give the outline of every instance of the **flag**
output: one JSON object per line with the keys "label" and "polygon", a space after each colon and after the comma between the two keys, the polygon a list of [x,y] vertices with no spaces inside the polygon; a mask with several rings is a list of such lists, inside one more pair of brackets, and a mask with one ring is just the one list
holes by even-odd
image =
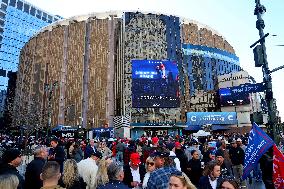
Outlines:
{"label": "flag", "polygon": [[273,181],[275,188],[276,189],[283,189],[284,187],[284,156],[279,150],[276,145],[273,145]]}
{"label": "flag", "polygon": [[247,177],[253,169],[257,164],[262,155],[271,147],[272,147],[274,143],[272,139],[263,131],[260,129],[256,123],[253,123],[252,130],[250,131],[248,143],[247,147],[245,151],[245,156],[243,173],[242,178],[243,180],[247,178]]}

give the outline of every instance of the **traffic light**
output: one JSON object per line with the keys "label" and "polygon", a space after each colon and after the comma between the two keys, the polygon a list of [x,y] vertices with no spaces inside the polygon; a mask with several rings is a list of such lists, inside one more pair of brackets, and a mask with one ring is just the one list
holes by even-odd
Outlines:
{"label": "traffic light", "polygon": [[262,45],[257,45],[253,50],[254,55],[255,67],[262,67],[260,66],[264,65],[264,57]]}

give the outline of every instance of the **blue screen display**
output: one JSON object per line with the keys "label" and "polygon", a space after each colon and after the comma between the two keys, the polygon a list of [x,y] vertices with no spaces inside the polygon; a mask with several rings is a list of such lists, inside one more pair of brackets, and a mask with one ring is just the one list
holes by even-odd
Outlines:
{"label": "blue screen display", "polygon": [[173,61],[151,60],[132,60],[132,107],[137,108],[147,107],[158,108],[175,108],[180,106],[180,99],[178,77],[178,70],[177,63]]}
{"label": "blue screen display", "polygon": [[188,112],[187,115],[187,125],[196,125],[215,124],[221,124],[219,125],[228,124],[236,124],[238,121],[236,112]]}

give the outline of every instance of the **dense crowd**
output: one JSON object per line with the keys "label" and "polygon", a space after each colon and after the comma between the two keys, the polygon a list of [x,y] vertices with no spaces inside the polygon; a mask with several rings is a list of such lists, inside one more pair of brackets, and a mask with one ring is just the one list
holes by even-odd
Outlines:
{"label": "dense crowd", "polygon": [[[229,135],[223,134],[224,135],[216,134],[212,136],[196,138],[191,135],[185,137],[177,136],[149,137],[143,136],[136,140],[118,138],[102,139],[79,140],[61,139],[54,138],[49,141],[43,138],[38,139],[32,138],[26,139],[24,147],[22,142],[17,142],[17,138],[4,135],[1,136],[1,142],[0,189],[56,189],[64,188],[71,189],[94,189],[129,188],[140,189],[144,188],[151,189],[175,189],[179,188],[184,189],[210,189],[227,188],[232,189],[243,188],[247,188],[247,183],[256,182],[264,182],[266,188],[273,188],[272,177],[272,155],[270,150],[260,159],[258,167],[255,168],[247,181],[241,179],[243,169],[247,139],[248,135],[233,134]],[[26,165],[25,171],[21,174],[18,169],[22,162],[22,156],[23,148],[28,147],[33,154],[34,159]]]}

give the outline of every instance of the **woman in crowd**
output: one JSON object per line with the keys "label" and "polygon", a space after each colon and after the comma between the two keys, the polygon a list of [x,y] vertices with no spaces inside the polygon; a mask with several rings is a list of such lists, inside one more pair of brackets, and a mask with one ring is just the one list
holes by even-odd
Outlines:
{"label": "woman in crowd", "polygon": [[77,163],[81,161],[84,157],[83,151],[82,151],[81,147],[77,144],[76,143],[73,147],[72,154],[69,156],[77,162]]}
{"label": "woman in crowd", "polygon": [[153,157],[148,157],[146,160],[145,166],[146,168],[146,173],[143,180],[142,188],[147,188],[147,184],[151,173],[152,172],[155,170],[155,166],[154,159]]}
{"label": "woman in crowd", "polygon": [[67,189],[84,189],[86,188],[86,184],[83,180],[79,175],[78,171],[78,167],[76,161],[72,159],[69,159],[64,162],[64,166],[62,179],[62,183],[61,185]]}
{"label": "woman in crowd", "polygon": [[4,175],[0,175],[0,189],[17,189],[17,188],[19,184],[19,180],[17,176],[12,174],[2,174]]}
{"label": "woman in crowd", "polygon": [[169,189],[196,189],[196,187],[192,184],[190,180],[186,175],[186,174],[182,172],[178,172],[176,173],[171,175],[169,182]]}
{"label": "woman in crowd", "polygon": [[107,161],[103,158],[104,159],[99,160],[98,165],[98,170],[95,182],[95,188],[99,186],[105,185],[105,184],[109,182],[108,176],[107,173],[107,168],[110,163],[108,162],[110,161],[108,161],[110,159],[109,157]]}
{"label": "woman in crowd", "polygon": [[107,146],[105,141],[102,141],[102,143],[101,141],[97,150],[101,153],[102,153],[102,156],[105,157],[111,157],[112,156],[112,152]]}
{"label": "woman in crowd", "polygon": [[221,183],[220,188],[221,189],[239,189],[239,185],[237,181],[235,180],[224,179]]}

